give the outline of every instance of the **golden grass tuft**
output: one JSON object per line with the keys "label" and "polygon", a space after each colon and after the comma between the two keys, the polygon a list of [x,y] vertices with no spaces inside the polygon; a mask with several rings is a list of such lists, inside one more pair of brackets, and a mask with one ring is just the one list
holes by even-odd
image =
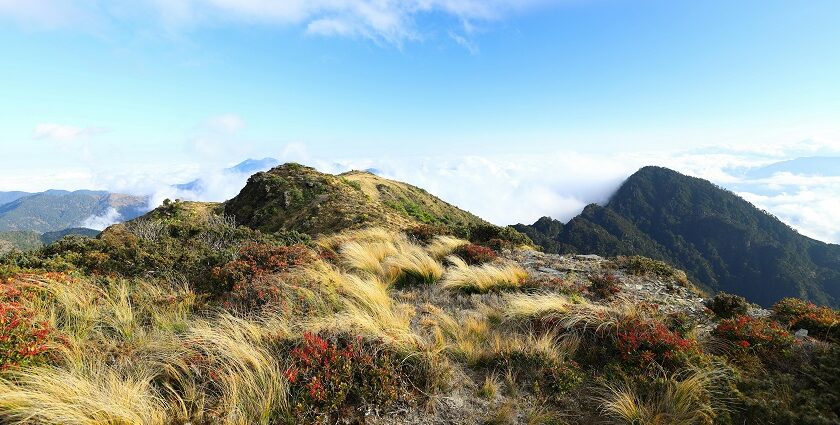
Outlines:
{"label": "golden grass tuft", "polygon": [[[216,408],[225,423],[241,423],[268,424],[273,417],[287,409],[286,393],[287,385],[282,373],[284,369],[280,361],[265,346],[265,340],[288,336],[288,329],[281,320],[274,320],[270,317],[257,321],[236,318],[226,313],[211,321],[200,321],[194,324],[185,338],[190,352],[203,358],[216,375],[214,380],[220,388],[219,397]],[[189,367],[185,364],[181,376],[181,381],[190,379]]]}
{"label": "golden grass tuft", "polygon": [[565,296],[553,293],[523,294],[519,293],[517,294],[508,294],[503,298],[507,305],[503,316],[508,320],[556,319],[558,319],[569,313],[575,303]]}
{"label": "golden grass tuft", "polygon": [[483,398],[488,400],[492,400],[496,397],[500,390],[501,384],[495,373],[493,373],[486,376],[483,382],[479,388],[478,387],[477,395]]}
{"label": "golden grass tuft", "polygon": [[692,425],[704,423],[711,423],[715,413],[710,403],[715,396],[710,386],[721,372],[713,369],[705,369],[679,374],[668,379],[666,385],[659,393],[643,398],[630,385],[611,386],[606,388],[606,395],[599,399],[602,413],[621,423],[630,424],[669,425]]}
{"label": "golden grass tuft", "polygon": [[382,262],[388,257],[398,253],[396,245],[390,241],[382,241],[366,242],[350,241],[341,246],[340,253],[344,264],[351,270],[366,272],[374,275],[381,276],[384,272]]}
{"label": "golden grass tuft", "polygon": [[387,285],[377,278],[370,276],[361,277],[356,275],[346,274],[342,276],[338,290],[345,300],[342,310],[335,314],[309,320],[302,326],[313,333],[323,330],[350,333],[383,340],[391,344],[404,353],[417,352],[424,344],[424,340],[411,329],[411,320],[414,315],[413,309],[404,304],[394,304],[388,293]]}
{"label": "golden grass tuft", "polygon": [[316,241],[319,246],[326,249],[337,250],[346,243],[351,242],[367,243],[376,242],[395,242],[400,236],[393,232],[386,229],[373,227],[357,230],[346,231],[339,234],[321,238]]}
{"label": "golden grass tuft", "polygon": [[43,423],[88,425],[109,424],[169,424],[172,407],[151,384],[155,376],[152,371],[137,371],[128,377],[99,363],[83,369],[66,369],[48,366],[20,369],[0,378],[0,416],[4,423],[17,424]]}
{"label": "golden grass tuft", "polygon": [[442,276],[444,272],[443,266],[428,254],[421,247],[411,244],[401,244],[399,252],[385,259],[383,264],[384,276],[387,282],[399,285],[418,284],[430,284],[439,280]]}
{"label": "golden grass tuft", "polygon": [[437,236],[434,240],[427,245],[425,249],[434,259],[442,259],[451,254],[459,247],[470,244],[470,242],[462,239],[450,236]]}
{"label": "golden grass tuft", "polygon": [[519,288],[528,276],[527,272],[519,266],[512,264],[501,265],[487,264],[476,266],[469,266],[461,259],[455,256],[449,256],[447,260],[453,264],[447,271],[442,282],[442,288],[469,293],[485,293],[507,289]]}

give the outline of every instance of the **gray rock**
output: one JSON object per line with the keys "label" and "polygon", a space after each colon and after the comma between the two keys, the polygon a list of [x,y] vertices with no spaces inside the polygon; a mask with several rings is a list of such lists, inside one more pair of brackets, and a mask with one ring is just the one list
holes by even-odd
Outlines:
{"label": "gray rock", "polygon": [[806,329],[800,329],[796,331],[794,335],[797,340],[801,340],[808,336],[808,330]]}

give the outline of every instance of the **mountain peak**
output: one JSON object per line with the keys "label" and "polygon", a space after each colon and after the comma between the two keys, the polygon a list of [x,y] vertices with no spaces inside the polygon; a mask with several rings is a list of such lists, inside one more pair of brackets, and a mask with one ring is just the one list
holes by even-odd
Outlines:
{"label": "mountain peak", "polygon": [[379,227],[402,230],[424,224],[447,227],[451,229],[466,229],[478,226],[495,227],[478,217],[443,201],[424,190],[408,184],[383,178],[367,171],[353,171],[337,175],[322,173],[311,167],[295,163],[285,163],[267,171],[254,174],[239,194],[225,204],[225,213],[235,217],[237,223],[266,232],[293,230],[313,236],[366,227]]}
{"label": "mountain peak", "polygon": [[685,175],[663,167],[649,166],[640,169],[626,180],[611,198],[606,206],[589,205],[558,232],[556,228],[546,231],[545,222],[519,228],[551,252],[575,252],[605,255],[642,255],[669,262],[686,271],[693,280],[711,291],[721,290],[742,295],[763,305],[769,305],[783,297],[804,297],[821,304],[840,305],[840,246],[822,243],[803,236],[776,218],[757,208],[737,195],[706,180]]}

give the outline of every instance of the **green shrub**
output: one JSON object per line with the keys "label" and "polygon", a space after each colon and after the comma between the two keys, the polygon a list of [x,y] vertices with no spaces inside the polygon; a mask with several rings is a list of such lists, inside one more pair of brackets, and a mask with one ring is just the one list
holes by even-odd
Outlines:
{"label": "green shrub", "polygon": [[706,306],[718,317],[723,319],[727,319],[746,314],[750,305],[743,297],[731,294],[720,292],[713,298],[706,302]]}
{"label": "green shrub", "polygon": [[671,279],[681,284],[686,285],[688,281],[685,273],[662,261],[654,260],[646,257],[638,256],[621,256],[615,259],[619,267],[624,267],[632,274],[639,276],[647,276],[652,275],[662,278]]}

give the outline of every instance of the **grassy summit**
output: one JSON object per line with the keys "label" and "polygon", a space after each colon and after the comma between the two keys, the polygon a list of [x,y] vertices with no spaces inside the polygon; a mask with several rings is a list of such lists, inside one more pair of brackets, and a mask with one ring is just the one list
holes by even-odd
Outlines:
{"label": "grassy summit", "polygon": [[235,217],[238,223],[268,233],[283,229],[296,231],[314,236],[333,233],[337,231],[375,226],[398,230],[406,229],[420,224],[445,226],[453,229],[490,225],[485,220],[447,203],[421,189],[408,184],[382,178],[368,172],[354,171],[338,175],[321,173],[312,168],[291,163],[279,166],[269,171],[255,174],[239,194],[225,204],[225,213]]}

